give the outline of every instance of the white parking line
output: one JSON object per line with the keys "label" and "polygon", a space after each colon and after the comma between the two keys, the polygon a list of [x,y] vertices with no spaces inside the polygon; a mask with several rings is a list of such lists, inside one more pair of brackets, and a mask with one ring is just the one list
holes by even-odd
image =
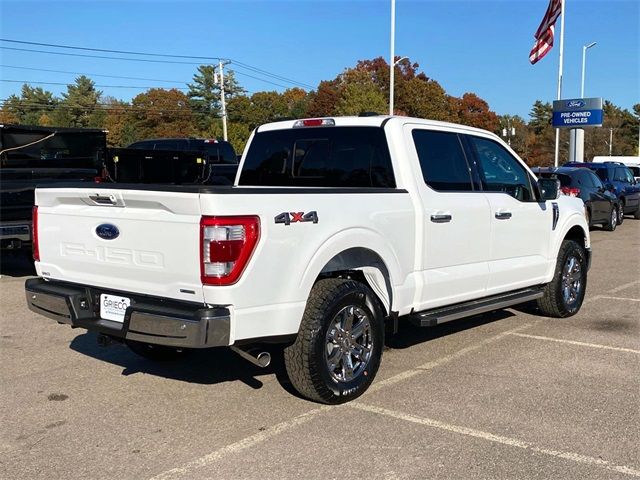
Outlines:
{"label": "white parking line", "polygon": [[189,478],[188,474],[195,469],[205,467],[215,462],[226,455],[234,453],[251,447],[292,428],[306,423],[325,410],[333,408],[329,406],[322,406],[293,418],[293,419],[279,423],[255,434],[220,448],[206,455],[191,461],[179,467],[174,468],[161,473],[151,478],[150,480],[167,480],[186,477]]}
{"label": "white parking line", "polygon": [[[231,444],[220,448],[202,457],[193,460],[181,466],[168,470],[148,479],[150,480],[168,480],[186,477],[192,470],[212,464],[226,455],[251,447],[283,432],[307,422],[325,410],[338,407],[323,406],[296,417],[292,420],[283,422]],[[444,356],[432,361],[374,384],[367,390],[366,394],[394,384],[440,365],[444,364],[507,336],[533,326],[533,323],[527,323],[516,328],[506,331],[464,348],[452,354]]]}
{"label": "white parking line", "polygon": [[508,446],[568,460],[575,462],[601,467],[613,471],[637,477],[640,477],[640,471],[632,467],[611,464],[610,462],[597,458],[571,452],[560,451],[539,447],[531,443],[517,439],[506,437],[483,431],[442,422],[424,417],[420,417],[375,406],[361,403],[358,401],[347,403],[346,405],[360,410],[390,417],[397,419],[431,427],[467,436],[473,437]]}
{"label": "white parking line", "polygon": [[602,295],[598,297],[600,298],[609,299],[624,301],[629,301],[640,302],[640,299],[624,297],[618,297]]}
{"label": "white parking line", "polygon": [[624,290],[638,284],[640,284],[640,279],[636,281],[630,282],[626,284],[621,285],[613,289],[606,292],[604,293],[611,294],[616,293],[620,291]]}
{"label": "white parking line", "polygon": [[380,389],[403,381],[431,369],[449,362],[458,358],[468,353],[479,349],[488,344],[492,343],[501,339],[508,335],[515,333],[528,328],[534,325],[534,323],[528,323],[518,327],[501,333],[459,350],[453,353],[436,359],[406,371],[400,373],[386,379],[377,382],[370,386],[365,395],[380,390]]}
{"label": "white parking line", "polygon": [[640,354],[640,351],[632,349],[619,347],[610,346],[598,344],[588,343],[563,339],[535,335],[513,332],[510,333],[510,335],[540,340],[556,342],[587,347],[617,351],[628,353]]}

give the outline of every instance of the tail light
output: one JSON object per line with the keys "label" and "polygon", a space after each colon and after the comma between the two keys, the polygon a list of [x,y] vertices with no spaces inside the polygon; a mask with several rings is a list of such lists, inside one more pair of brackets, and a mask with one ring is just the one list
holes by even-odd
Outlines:
{"label": "tail light", "polygon": [[580,190],[579,188],[571,187],[561,187],[561,193],[568,196],[577,197],[580,195]]}
{"label": "tail light", "polygon": [[40,261],[38,239],[38,207],[34,205],[32,212],[32,239],[33,257],[34,261]]}
{"label": "tail light", "polygon": [[335,126],[335,120],[327,118],[317,118],[315,119],[310,119],[298,120],[294,123],[293,128],[303,127],[327,126]]}
{"label": "tail light", "polygon": [[202,217],[200,222],[201,238],[201,279],[203,284],[214,285],[230,285],[238,281],[256,247],[260,233],[260,222],[258,216],[239,216],[237,217]]}

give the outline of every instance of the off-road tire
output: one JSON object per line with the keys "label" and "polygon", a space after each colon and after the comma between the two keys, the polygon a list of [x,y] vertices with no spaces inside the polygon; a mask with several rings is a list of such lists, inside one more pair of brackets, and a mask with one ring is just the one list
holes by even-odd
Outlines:
{"label": "off-road tire", "polygon": [[634,213],[634,219],[639,220],[640,220],[640,205],[637,210]]}
{"label": "off-road tire", "polygon": [[[587,258],[585,250],[579,243],[573,240],[564,240],[559,251],[553,279],[550,283],[545,286],[543,296],[537,300],[537,305],[543,315],[550,317],[561,318],[569,317],[574,315],[579,311],[584,299],[587,285]],[[565,282],[566,269],[571,258],[575,259],[580,269],[579,274],[574,273],[574,278],[580,281],[579,287],[575,299],[567,300],[563,292],[567,286]]]}
{"label": "off-road tire", "polygon": [[164,361],[171,361],[178,360],[187,356],[190,351],[189,349],[180,349],[159,345],[155,345],[137,341],[130,340],[126,340],[125,343],[132,351],[138,355],[150,360],[163,362]]}
{"label": "off-road tire", "polygon": [[[340,404],[357,398],[370,386],[378,370],[382,355],[384,339],[384,314],[377,297],[365,284],[352,280],[332,278],[319,280],[312,289],[307,303],[297,338],[293,344],[285,349],[284,354],[286,370],[293,387],[303,396],[311,400],[328,404]],[[339,381],[333,378],[326,359],[328,330],[342,310],[350,306],[355,306],[367,315],[370,320],[371,353],[368,362],[361,373],[350,381]]]}
{"label": "off-road tire", "polygon": [[609,214],[609,219],[604,225],[604,229],[607,231],[615,231],[618,222],[617,221],[618,214],[617,205],[613,205],[611,210]]}

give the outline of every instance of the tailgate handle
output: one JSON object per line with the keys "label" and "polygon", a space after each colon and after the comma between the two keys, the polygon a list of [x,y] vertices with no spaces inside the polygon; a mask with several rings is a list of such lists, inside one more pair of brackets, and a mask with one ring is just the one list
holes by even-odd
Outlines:
{"label": "tailgate handle", "polygon": [[96,195],[89,195],[89,198],[96,203],[102,205],[117,205],[117,200],[114,195],[106,196],[98,194],[94,194]]}

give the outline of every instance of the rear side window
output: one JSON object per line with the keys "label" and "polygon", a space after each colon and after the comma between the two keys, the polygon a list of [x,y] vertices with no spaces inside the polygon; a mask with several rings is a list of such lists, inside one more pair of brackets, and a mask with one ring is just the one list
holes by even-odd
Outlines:
{"label": "rear side window", "polygon": [[605,168],[598,168],[594,170],[597,176],[603,181],[608,181],[607,169]]}
{"label": "rear side window", "polygon": [[424,180],[427,185],[438,191],[469,191],[473,190],[470,170],[466,160],[459,136],[455,133],[442,132],[416,129],[412,133],[415,146],[417,151]]}
{"label": "rear side window", "polygon": [[510,154],[506,149],[496,142],[481,137],[469,136],[478,160],[483,189],[489,192],[498,192],[505,193],[521,201],[531,201],[535,199],[529,176],[524,168],[517,159]]}
{"label": "rear side window", "polygon": [[396,188],[388,147],[384,131],[378,127],[321,127],[319,128],[294,128],[287,130],[260,132],[255,135],[250,145],[238,184],[252,186],[287,186]]}

